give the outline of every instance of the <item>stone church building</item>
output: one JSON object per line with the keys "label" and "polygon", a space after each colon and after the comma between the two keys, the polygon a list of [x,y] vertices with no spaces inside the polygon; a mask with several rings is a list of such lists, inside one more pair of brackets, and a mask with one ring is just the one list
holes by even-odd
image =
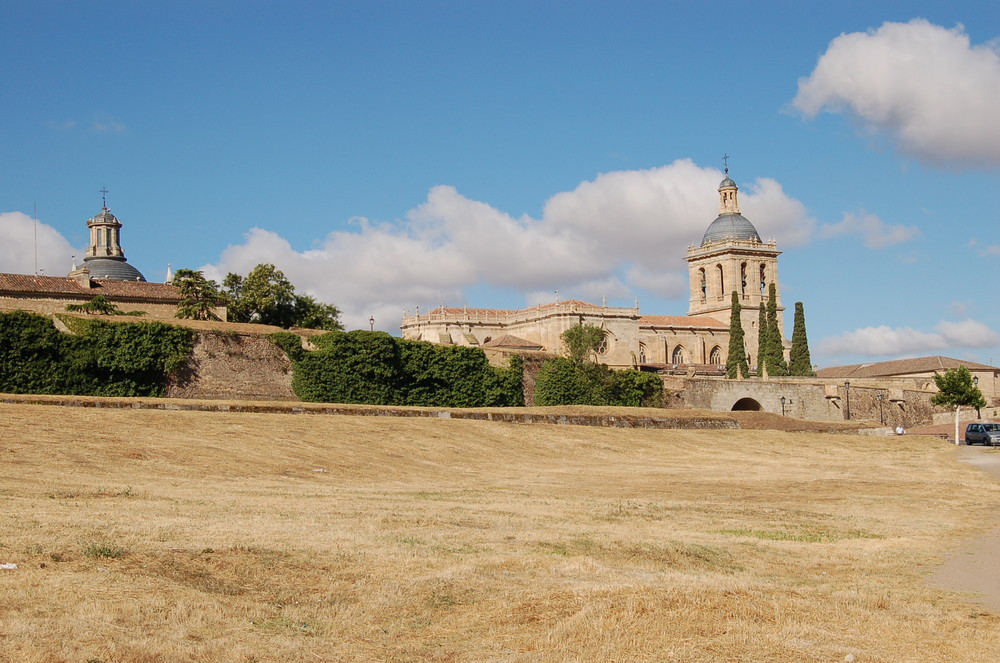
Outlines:
{"label": "stone church building", "polygon": [[[98,295],[102,295],[123,312],[141,311],[151,318],[163,320],[174,320],[177,307],[182,298],[177,287],[169,283],[149,283],[139,270],[127,262],[120,241],[121,224],[104,203],[100,213],[88,220],[89,242],[82,265],[78,267],[74,262],[72,271],[65,277],[0,273],[0,311],[25,310],[48,315],[65,312],[68,304],[86,304]],[[217,307],[216,312],[222,320],[226,320],[226,307]]]}
{"label": "stone church building", "polygon": [[[427,313],[404,317],[401,327],[403,338],[441,343],[515,351],[530,350],[558,354],[563,352],[560,334],[576,324],[594,325],[604,330],[604,339],[598,352],[599,361],[613,367],[645,367],[716,375],[724,370],[728,352],[732,293],[738,293],[746,350],[752,367],[756,361],[759,310],[767,304],[769,284],[778,285],[778,250],[775,240],[764,242],[751,222],[740,213],[737,184],[727,174],[719,187],[720,205],[718,217],[708,225],[700,245],[689,247],[685,259],[689,266],[690,298],[687,316],[645,315],[637,307],[609,307],[576,300],[563,301],[516,310],[457,307],[439,307]],[[778,290],[777,312],[779,329],[784,330],[783,311]]]}

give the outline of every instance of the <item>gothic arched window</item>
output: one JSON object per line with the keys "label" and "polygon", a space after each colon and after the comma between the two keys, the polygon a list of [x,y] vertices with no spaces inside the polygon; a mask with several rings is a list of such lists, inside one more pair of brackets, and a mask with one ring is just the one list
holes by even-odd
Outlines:
{"label": "gothic arched window", "polygon": [[722,365],[722,360],[721,349],[719,346],[715,346],[711,351],[709,359],[709,363],[713,365]]}
{"label": "gothic arched window", "polygon": [[684,350],[682,346],[678,345],[674,350],[672,354],[672,364],[685,364],[684,357]]}

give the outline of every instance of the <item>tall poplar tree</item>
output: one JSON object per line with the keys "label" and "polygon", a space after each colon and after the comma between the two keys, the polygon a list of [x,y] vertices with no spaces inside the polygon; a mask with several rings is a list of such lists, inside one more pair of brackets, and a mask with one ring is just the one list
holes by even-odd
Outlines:
{"label": "tall poplar tree", "polygon": [[767,375],[772,376],[783,376],[788,375],[788,367],[784,359],[781,330],[778,325],[777,318],[777,303],[776,284],[772,281],[769,286],[766,310],[767,342],[764,361],[766,365]]}
{"label": "tall poplar tree", "polygon": [[745,378],[749,376],[749,369],[744,344],[744,332],[741,321],[741,308],[737,292],[733,291],[732,295],[731,316],[729,335],[729,346],[726,365],[728,379]]}
{"label": "tall poplar tree", "polygon": [[792,342],[790,353],[789,376],[814,376],[815,374],[812,368],[806,332],[803,306],[803,302],[795,302],[795,309]]}
{"label": "tall poplar tree", "polygon": [[768,337],[769,331],[767,320],[766,308],[763,301],[759,309],[758,324],[758,342],[756,364],[758,377],[764,377],[767,369],[765,358],[766,358],[769,345]]}

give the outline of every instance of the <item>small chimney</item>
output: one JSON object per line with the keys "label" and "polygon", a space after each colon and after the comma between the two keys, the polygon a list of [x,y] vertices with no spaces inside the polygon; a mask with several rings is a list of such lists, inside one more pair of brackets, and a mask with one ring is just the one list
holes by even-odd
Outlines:
{"label": "small chimney", "polygon": [[85,266],[75,269],[68,274],[68,277],[76,281],[81,288],[87,289],[91,289],[92,285],[89,267]]}

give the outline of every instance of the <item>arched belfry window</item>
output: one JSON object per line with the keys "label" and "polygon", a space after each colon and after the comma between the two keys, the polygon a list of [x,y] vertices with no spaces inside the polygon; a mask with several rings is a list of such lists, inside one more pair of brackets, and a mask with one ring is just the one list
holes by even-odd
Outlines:
{"label": "arched belfry window", "polygon": [[759,268],[760,276],[760,291],[762,296],[766,294],[767,283],[766,282],[766,268],[765,264],[761,263]]}
{"label": "arched belfry window", "polygon": [[718,277],[719,291],[719,295],[724,297],[726,292],[724,274],[723,266],[720,263],[717,267]]}
{"label": "arched belfry window", "polygon": [[747,281],[747,265],[745,262],[740,265],[741,279],[741,286],[740,291],[742,295],[746,295]]}
{"label": "arched belfry window", "polygon": [[685,364],[685,357],[684,350],[682,346],[678,345],[674,350],[672,354],[672,364]]}
{"label": "arched belfry window", "polygon": [[707,296],[707,282],[706,273],[704,268],[700,268],[699,271],[701,298],[700,299],[705,300]]}

